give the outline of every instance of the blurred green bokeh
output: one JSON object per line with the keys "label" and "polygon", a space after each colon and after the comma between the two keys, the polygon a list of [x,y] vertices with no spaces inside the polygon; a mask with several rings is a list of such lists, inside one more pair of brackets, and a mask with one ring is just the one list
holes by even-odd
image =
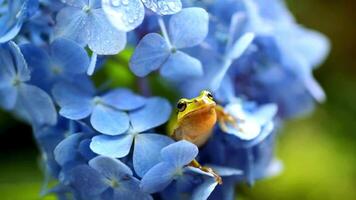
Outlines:
{"label": "blurred green bokeh", "polygon": [[[327,102],[319,107],[314,114],[305,118],[292,121],[286,124],[277,144],[277,155],[284,163],[285,170],[280,176],[257,182],[253,189],[243,185],[238,187],[238,199],[302,199],[317,200],[356,199],[356,90],[356,68],[353,56],[356,51],[356,2],[351,0],[288,0],[288,5],[300,23],[324,33],[332,40],[332,52],[325,64],[316,71],[316,76],[327,93],[328,98]],[[26,200],[39,199],[39,192],[41,187],[42,177],[38,164],[38,156],[31,139],[30,128],[17,122],[7,114],[0,111],[0,192],[2,200]],[[109,76],[120,77],[118,82],[107,83],[111,85],[132,86],[134,79],[129,75],[123,77],[124,72],[118,68],[112,73],[101,72],[101,76]],[[23,141],[18,141],[16,137],[22,137]],[[56,199],[53,197],[47,197],[44,199]],[[126,55],[120,55],[124,60]],[[161,92],[167,88],[160,88]]]}

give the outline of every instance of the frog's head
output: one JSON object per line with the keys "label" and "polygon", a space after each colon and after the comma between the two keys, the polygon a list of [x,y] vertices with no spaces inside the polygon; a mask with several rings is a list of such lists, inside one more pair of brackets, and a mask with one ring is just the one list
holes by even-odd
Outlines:
{"label": "frog's head", "polygon": [[193,99],[188,99],[184,98],[179,100],[177,104],[178,114],[178,120],[183,119],[184,117],[189,115],[195,112],[197,112],[216,106],[216,104],[212,95],[209,91],[203,90],[198,97],[192,98]]}

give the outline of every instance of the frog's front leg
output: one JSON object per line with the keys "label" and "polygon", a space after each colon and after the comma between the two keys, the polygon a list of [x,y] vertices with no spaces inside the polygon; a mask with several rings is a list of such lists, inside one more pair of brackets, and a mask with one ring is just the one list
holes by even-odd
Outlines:
{"label": "frog's front leg", "polygon": [[225,111],[223,107],[219,105],[217,105],[215,109],[216,109],[217,116],[218,118],[218,122],[220,127],[224,132],[228,132],[228,129],[227,124],[231,124],[233,127],[241,132],[243,132],[243,130],[239,125],[239,123],[243,123],[244,121],[244,119],[238,118],[234,116],[233,116]]}
{"label": "frog's front leg", "polygon": [[208,173],[213,175],[215,179],[218,184],[222,184],[223,182],[222,183],[222,178],[211,168],[202,166],[198,161],[194,159],[189,165],[189,166],[200,169],[201,170]]}

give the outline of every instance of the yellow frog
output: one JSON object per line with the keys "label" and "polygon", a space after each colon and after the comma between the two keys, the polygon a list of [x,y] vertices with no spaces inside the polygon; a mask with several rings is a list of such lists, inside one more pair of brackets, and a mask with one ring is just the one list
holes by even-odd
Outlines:
{"label": "yellow frog", "polygon": [[[171,137],[177,140],[185,140],[189,141],[193,143],[199,147],[205,144],[211,135],[213,131],[212,131],[216,123],[218,122],[223,131],[227,132],[227,123],[229,123],[235,127],[239,129],[237,125],[236,119],[224,111],[224,108],[221,106],[216,104],[212,95],[209,91],[203,90],[198,97],[191,99],[180,99],[177,104],[178,114],[171,133]],[[221,183],[221,177],[210,168],[202,167],[195,159],[190,165],[198,168],[202,170],[210,173],[214,175],[218,182]]]}

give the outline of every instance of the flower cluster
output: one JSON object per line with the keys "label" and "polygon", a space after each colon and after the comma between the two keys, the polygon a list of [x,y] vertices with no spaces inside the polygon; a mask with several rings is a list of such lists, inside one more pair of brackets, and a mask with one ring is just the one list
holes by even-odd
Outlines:
{"label": "flower cluster", "polygon": [[[61,199],[102,199],[106,200],[117,199],[234,199],[234,188],[237,183],[253,184],[256,180],[275,175],[281,171],[283,164],[274,156],[274,144],[279,125],[285,120],[305,114],[312,110],[316,102],[322,102],[326,97],[311,73],[322,62],[329,50],[328,40],[321,34],[307,29],[297,24],[282,0],[217,0],[213,1],[173,0],[0,0],[0,107],[31,125],[42,156],[45,178],[42,195],[53,193]],[[172,105],[180,98],[196,97],[203,90],[210,90],[217,101],[239,126],[239,129],[229,123],[224,127],[217,125],[211,130],[212,134],[206,143],[200,147],[186,140],[176,141],[168,135],[175,113]],[[114,76],[98,76],[103,71],[111,73],[108,66],[124,66],[125,74],[134,78],[132,86],[119,86],[110,84]],[[214,170],[213,174],[190,163],[197,162]],[[219,185],[214,173],[222,177],[223,184]],[[122,59],[121,54],[129,55],[129,60]]]}

